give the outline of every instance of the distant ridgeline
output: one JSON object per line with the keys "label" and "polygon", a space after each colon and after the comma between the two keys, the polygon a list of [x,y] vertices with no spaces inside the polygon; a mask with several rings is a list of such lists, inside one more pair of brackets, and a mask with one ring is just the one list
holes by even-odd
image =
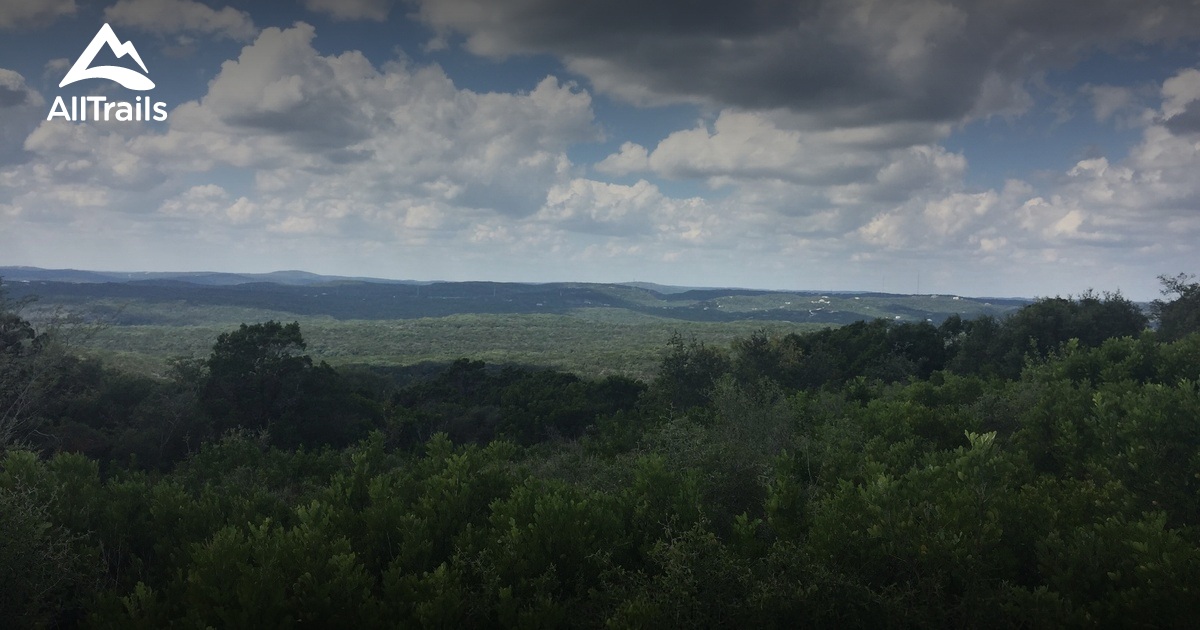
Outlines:
{"label": "distant ridgeline", "polygon": [[[695,322],[770,321],[840,324],[877,319],[942,322],[950,316],[975,317],[983,315],[1001,316],[1027,304],[1030,300],[927,295],[801,291],[791,292],[740,289],[667,287],[643,283],[615,284],[570,283],[420,282],[325,276],[296,271],[259,274],[193,273],[113,273],[0,266],[0,274],[14,297],[38,296],[40,303],[84,308],[91,302],[138,302],[146,305],[180,303],[247,308],[303,316],[327,316],[339,319],[386,320],[469,314],[564,314],[586,309],[617,309],[638,315]],[[135,314],[115,314],[114,325],[155,324],[142,308]]]}

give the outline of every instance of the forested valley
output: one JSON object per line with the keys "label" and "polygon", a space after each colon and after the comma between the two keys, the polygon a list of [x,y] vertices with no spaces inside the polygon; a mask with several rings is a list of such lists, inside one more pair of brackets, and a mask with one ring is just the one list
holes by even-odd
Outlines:
{"label": "forested valley", "polygon": [[400,369],[333,367],[308,355],[300,324],[274,321],[244,324],[217,337],[207,358],[175,360],[167,376],[131,374],[77,352],[70,322],[34,325],[0,292],[0,617],[11,627],[843,627],[1189,627],[1200,614],[1200,284],[1185,275],[1162,278],[1164,296],[1148,312],[1116,293],[1043,298],[1007,316],[925,322],[862,321],[802,334],[755,333],[720,346],[677,335],[664,340],[656,376],[587,378],[562,370],[490,365],[467,357],[418,374]]}

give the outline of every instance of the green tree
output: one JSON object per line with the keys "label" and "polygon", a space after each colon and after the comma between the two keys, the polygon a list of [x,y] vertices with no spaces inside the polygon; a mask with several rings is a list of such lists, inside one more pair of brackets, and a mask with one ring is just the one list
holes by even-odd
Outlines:
{"label": "green tree", "polygon": [[303,373],[312,368],[311,358],[301,354],[306,347],[297,321],[286,325],[273,321],[261,324],[243,325],[236,331],[220,335],[207,362],[208,376],[202,396],[206,408],[213,417],[219,430],[239,426],[252,429],[269,429],[281,420],[292,416],[298,411],[301,401]]}
{"label": "green tree", "polygon": [[220,335],[206,364],[208,374],[200,398],[203,407],[212,418],[214,430],[222,431],[237,427],[268,431],[276,443],[288,446],[328,444],[343,446],[364,435],[370,412],[353,394],[334,369],[324,362],[314,365],[310,357],[302,353],[306,347],[298,323],[284,324],[271,321],[261,324],[243,325],[236,331]]}
{"label": "green tree", "polygon": [[1138,306],[1117,293],[1105,293],[1100,296],[1088,290],[1078,299],[1057,297],[1040,299],[1020,310],[1004,322],[1014,346],[1024,347],[1029,343],[1042,358],[1073,338],[1088,347],[1098,347],[1107,339],[1127,336],[1136,337],[1145,329],[1148,319]]}
{"label": "green tree", "polygon": [[947,364],[948,370],[961,374],[975,374],[983,376],[1007,375],[1012,376],[1019,375],[1022,364],[1022,348],[1011,347],[1010,341],[1005,336],[1003,322],[989,315],[985,315],[971,320],[962,320],[956,315],[944,322],[941,329],[947,345],[947,351],[951,356]]}
{"label": "green tree", "polygon": [[1181,273],[1174,277],[1158,276],[1162,286],[1161,292],[1165,296],[1176,296],[1172,301],[1156,300],[1152,303],[1151,310],[1159,327],[1159,337],[1166,341],[1177,340],[1190,333],[1200,331],[1200,283],[1194,282],[1195,276]]}
{"label": "green tree", "polygon": [[659,367],[658,375],[651,388],[650,395],[664,407],[678,411],[684,411],[706,404],[709,392],[720,376],[729,372],[731,363],[724,353],[695,339],[685,342],[682,336],[677,333],[668,341],[668,350]]}

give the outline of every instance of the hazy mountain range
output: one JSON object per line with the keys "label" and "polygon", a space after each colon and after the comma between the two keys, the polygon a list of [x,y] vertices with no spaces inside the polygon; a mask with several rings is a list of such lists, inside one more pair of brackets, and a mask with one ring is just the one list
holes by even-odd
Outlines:
{"label": "hazy mountain range", "polygon": [[[536,313],[568,313],[584,309],[615,309],[646,316],[693,321],[727,321],[750,320],[828,323],[835,324],[879,317],[911,321],[928,320],[938,322],[955,313],[968,317],[984,314],[1001,315],[1030,301],[1018,298],[979,298],[939,295],[905,295],[868,292],[780,291],[733,288],[673,287],[644,282],[612,283],[575,283],[439,282],[322,275],[293,270],[264,273],[185,272],[114,272],[26,267],[0,267],[0,274],[14,298],[35,295],[44,303],[62,305],[139,303],[154,308],[170,309],[176,306],[218,305],[267,310],[305,316],[329,316],[338,319],[407,319],[469,313],[515,314]],[[145,318],[145,308],[136,310],[138,319]]]}

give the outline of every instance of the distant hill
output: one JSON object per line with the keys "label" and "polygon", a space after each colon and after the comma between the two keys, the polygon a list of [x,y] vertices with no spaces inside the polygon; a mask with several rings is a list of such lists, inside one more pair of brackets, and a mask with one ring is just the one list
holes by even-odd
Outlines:
{"label": "distant hill", "polygon": [[662,294],[667,294],[680,293],[691,290],[703,288],[705,287],[690,287],[670,285],[665,285],[649,282],[632,281],[619,283],[626,286],[650,290]]}
{"label": "distant hill", "polygon": [[43,305],[61,305],[75,311],[91,311],[113,317],[117,325],[179,322],[179,313],[190,308],[227,307],[306,317],[326,316],[341,320],[393,320],[468,314],[567,314],[602,311],[609,320],[623,316],[697,322],[769,321],[840,324],[866,319],[939,322],[956,313],[968,318],[986,314],[999,316],[1026,304],[1030,300],[851,292],[775,291],[729,288],[670,287],[641,282],[616,284],[584,283],[424,282],[319,275],[301,271],[243,274],[208,272],[107,272],[41,269],[29,267],[0,267],[0,274],[13,296],[37,295]]}
{"label": "distant hill", "polygon": [[190,272],[123,272],[85,271],[69,269],[47,269],[20,266],[16,267],[0,267],[0,277],[11,282],[31,282],[36,281],[78,283],[108,283],[170,281],[196,285],[225,286],[255,283],[272,283],[301,286],[347,281],[370,282],[386,284],[420,284],[416,281],[323,275],[297,270],[289,270],[264,273]]}

